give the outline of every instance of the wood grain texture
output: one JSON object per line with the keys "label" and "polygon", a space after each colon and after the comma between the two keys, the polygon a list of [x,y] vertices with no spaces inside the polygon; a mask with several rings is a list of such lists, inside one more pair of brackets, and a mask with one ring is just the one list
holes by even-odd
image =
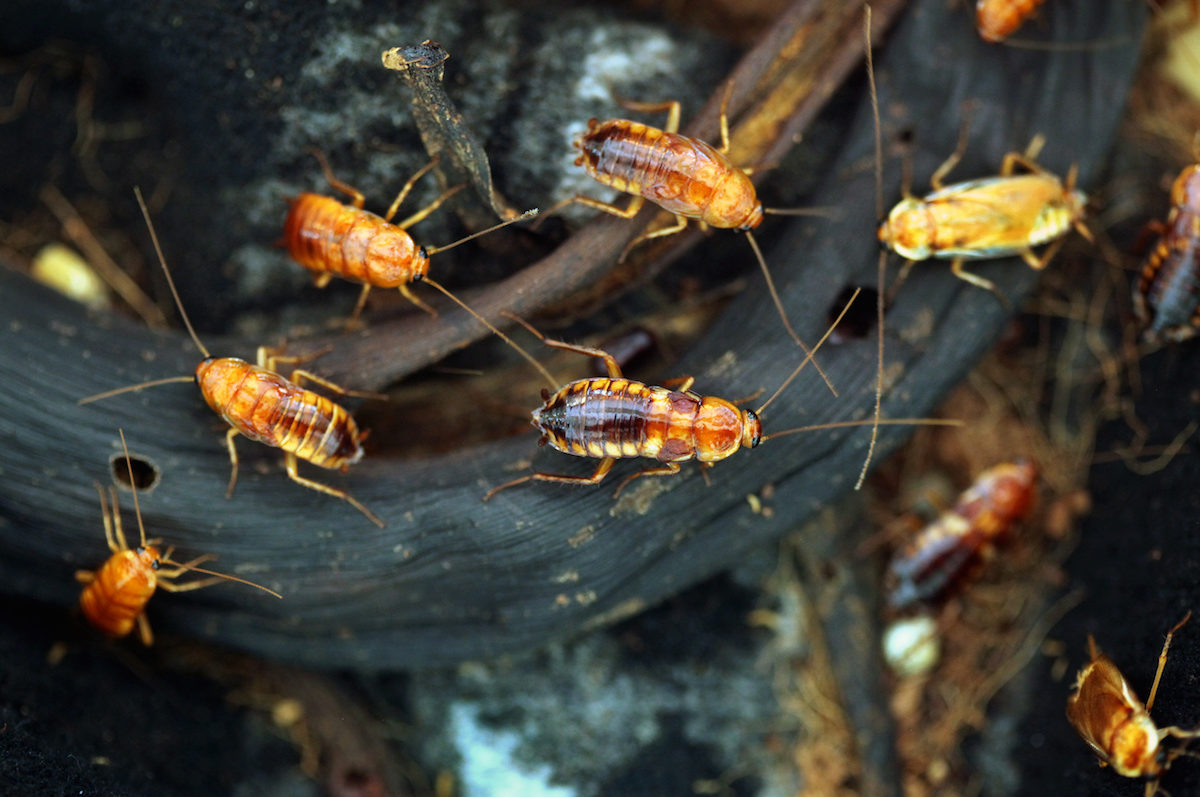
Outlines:
{"label": "wood grain texture", "polygon": [[[6,270],[0,275],[0,582],[6,591],[68,607],[78,597],[71,570],[103,561],[92,481],[110,482],[108,464],[123,426],[132,451],[161,469],[162,483],[141,497],[147,530],[187,556],[218,553],[221,569],[281,591],[284,601],[267,600],[231,586],[178,597],[152,609],[154,625],[293,662],[364,669],[417,668],[517,651],[626,615],[725,567],[744,550],[781,535],[851,488],[866,449],[865,429],[809,434],[777,439],[713,467],[711,487],[690,467],[677,477],[640,480],[614,503],[610,490],[532,484],[481,502],[483,492],[529,466],[554,472],[573,464],[554,452],[534,453],[534,435],[489,443],[432,460],[367,456],[349,475],[328,478],[383,516],[389,527],[379,531],[347,505],[288,482],[275,451],[241,444],[242,468],[233,500],[222,497],[229,470],[222,429],[195,389],[183,383],[77,408],[76,399],[121,384],[191,372],[199,358],[181,333],[156,334],[111,316],[92,314]],[[1078,162],[1081,186],[1088,189],[1103,167],[1138,51],[1138,41],[1103,49],[1048,53],[985,45],[965,17],[947,19],[943,0],[918,1],[877,60],[887,134],[907,126],[915,132],[917,186],[955,146],[962,100],[976,100],[970,149],[953,176],[993,174],[1004,154],[1043,132],[1049,141],[1040,161],[1056,171]],[[849,139],[813,204],[837,205],[840,218],[813,222],[772,221],[784,231],[766,254],[798,332],[811,341],[820,336],[829,304],[847,283],[874,284],[877,252],[869,108],[861,104]],[[924,415],[990,345],[1007,320],[996,300],[933,265],[916,268],[889,315],[887,416]],[[774,387],[798,359],[795,347],[781,334],[760,279],[751,284],[677,367],[704,394],[734,396]],[[440,320],[412,317],[341,345],[321,363],[323,376],[356,388],[377,387],[435,360],[479,334],[465,318],[445,313]],[[594,277],[598,261],[614,257],[642,225],[601,218],[574,235],[550,258],[469,298],[489,315],[504,306],[525,313]],[[814,374],[798,380],[764,417],[764,433],[796,425],[868,417],[873,395],[876,342],[871,337],[826,350],[821,362],[842,394],[834,400]],[[1056,7],[1047,37],[1062,42],[1133,34],[1146,14],[1140,4],[1073,0]],[[1014,300],[1030,288],[1037,275],[1015,260],[978,267]],[[772,518],[751,513],[745,497],[771,482],[776,488]],[[214,353],[248,356],[255,343],[208,339]],[[593,271],[542,291],[549,273],[568,273],[575,263]],[[878,458],[905,439],[905,429],[884,428]],[[890,163],[884,197],[898,196],[898,169]]]}

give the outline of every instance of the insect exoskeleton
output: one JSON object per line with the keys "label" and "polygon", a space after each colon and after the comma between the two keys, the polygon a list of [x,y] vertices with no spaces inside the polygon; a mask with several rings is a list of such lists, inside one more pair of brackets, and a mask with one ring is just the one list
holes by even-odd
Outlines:
{"label": "insect exoskeleton", "polygon": [[348,205],[330,197],[305,192],[291,200],[281,242],[294,260],[314,273],[314,281],[318,287],[325,287],[334,276],[362,284],[363,288],[348,324],[356,323],[372,287],[395,289],[416,306],[435,316],[436,312],[413,294],[407,285],[414,282],[426,282],[479,318],[476,314],[442,286],[428,277],[430,256],[537,214],[536,209],[441,247],[419,246],[406,229],[424,219],[465,186],[452,187],[428,205],[398,224],[390,222],[417,181],[438,164],[436,157],[409,179],[382,218],[364,209],[365,197],[360,191],[336,178],[323,154],[313,150],[331,187],[350,196],[353,201]]}
{"label": "insect exoskeleton", "polygon": [[[813,356],[808,354],[771,397],[756,410],[743,410],[725,399],[703,396],[692,391],[693,377],[680,379],[677,387],[653,386],[625,378],[614,356],[602,350],[544,338],[535,328],[525,325],[549,347],[603,359],[610,375],[576,380],[552,391],[542,390],[543,406],[531,412],[531,423],[542,433],[539,442],[564,453],[602,460],[590,477],[534,472],[493,488],[484,497],[484,501],[505,489],[533,480],[585,485],[600,484],[619,458],[645,457],[657,460],[660,466],[635,472],[620,484],[617,495],[635,478],[679,473],[680,463],[695,459],[704,464],[725,460],[743,447],[752,448],[767,440],[804,431],[839,427],[875,425],[873,420],[824,424],[791,429],[763,436],[760,415],[775,400]],[[880,423],[954,425],[958,422],[920,419],[888,419]],[[857,291],[813,350],[818,350],[849,307]]]}
{"label": "insect exoskeleton", "polygon": [[[1055,255],[1066,233],[1073,228],[1090,240],[1092,235],[1083,222],[1087,196],[1075,187],[1076,169],[1072,167],[1065,181],[1037,164],[1034,159],[1045,141],[1037,135],[1024,153],[1010,152],[1005,156],[999,176],[981,178],[945,186],[941,180],[959,160],[966,139],[964,135],[959,148],[930,178],[934,191],[923,198],[907,196],[894,207],[879,228],[878,237],[883,244],[908,260],[890,291],[894,294],[915,262],[931,258],[952,259],[951,271],[959,278],[992,292],[1004,305],[1008,304],[993,282],[963,269],[965,259],[990,259],[1019,255],[1031,267],[1041,271]],[[1033,252],[1033,247],[1050,244],[1040,257]],[[1029,173],[1014,174],[1018,166]]]}
{"label": "insect exoskeleton", "polygon": [[1068,698],[1066,712],[1068,720],[1104,764],[1110,765],[1116,773],[1125,777],[1150,779],[1145,786],[1145,797],[1151,797],[1157,791],[1159,778],[1183,749],[1168,750],[1161,744],[1167,736],[1183,739],[1200,738],[1200,729],[1186,730],[1173,726],[1158,728],[1150,715],[1173,635],[1191,618],[1191,611],[1167,633],[1160,655],[1155,676],[1147,703],[1143,705],[1113,661],[1099,650],[1092,636],[1088,637],[1090,661],[1078,674],[1074,691]]}
{"label": "insect exoskeleton", "polygon": [[1143,329],[1143,338],[1152,344],[1163,341],[1179,342],[1194,336],[1200,328],[1200,164],[1194,164],[1184,169],[1174,182],[1171,193],[1171,208],[1165,223],[1153,222],[1148,226],[1160,236],[1144,262],[1133,292],[1134,310]]}
{"label": "insect exoskeleton", "polygon": [[[158,540],[147,541],[140,511],[131,461],[122,430],[120,434],[129,473],[141,543],[135,550],[129,547],[122,528],[117,490],[110,488],[111,510],[104,489],[96,485],[100,500],[106,541],[112,554],[98,571],[77,570],[76,579],[86,585],[80,596],[80,609],[90,623],[108,636],[124,637],[137,627],[141,641],[148,646],[153,643],[153,635],[144,609],[158,587],[171,592],[184,592],[210,586],[223,580],[247,584],[279,597],[273,590],[240,578],[196,567],[199,563],[213,559],[211,555],[203,555],[183,564],[171,559],[173,548],[161,553]],[[174,579],[188,572],[198,572],[209,577],[185,583],[176,583]]]}
{"label": "insect exoskeleton", "polygon": [[[287,379],[275,370],[279,363],[297,364],[312,357],[286,357],[265,347],[258,348],[256,365],[237,358],[213,357],[196,334],[176,290],[140,191],[136,193],[166,279],[189,334],[204,358],[196,369],[194,379],[209,406],[231,426],[225,438],[232,468],[226,496],[231,496],[237,479],[238,461],[234,440],[238,434],[285,451],[285,467],[290,479],[308,488],[345,500],[381,528],[386,524],[349,493],[299,475],[297,460],[301,459],[323,468],[344,470],[361,459],[366,432],[360,431],[349,412],[333,401],[300,385],[301,380],[312,382],[340,394],[373,396],[349,391],[304,369],[295,368]],[[180,376],[119,388],[82,399],[81,404],[155,385],[193,380]]]}
{"label": "insect exoskeleton", "polygon": [[1036,502],[1038,470],[1032,462],[1024,460],[993,466],[979,475],[971,486],[960,495],[954,506],[924,528],[892,557],[888,570],[888,607],[900,611],[922,601],[931,601],[945,595],[949,588],[960,581],[975,563],[1016,525],[1028,518]]}
{"label": "insect exoskeleton", "polygon": [[990,42],[1001,42],[1016,31],[1038,8],[1046,0],[976,0],[976,26],[980,37]]}
{"label": "insect exoskeleton", "polygon": [[[680,102],[644,103],[621,100],[623,107],[646,113],[668,112],[665,130],[626,119],[589,120],[587,130],[572,142],[581,152],[574,162],[598,182],[632,196],[626,208],[579,194],[561,201],[544,214],[548,216],[569,204],[578,203],[629,220],[641,210],[647,199],[675,215],[675,224],[641,234],[627,245],[620,258],[621,262],[638,243],[682,232],[692,219],[711,227],[744,231],[755,255],[780,318],[790,337],[808,354],[812,352],[791,326],[760,248],[750,231],[760,225],[764,213],[794,214],[804,212],[764,208],[746,169],[737,167],[727,158],[730,147],[727,107],[734,84],[728,84],[720,112],[721,147],[716,148],[699,139],[678,133],[681,109]],[[835,396],[836,392],[817,363],[813,364]]]}

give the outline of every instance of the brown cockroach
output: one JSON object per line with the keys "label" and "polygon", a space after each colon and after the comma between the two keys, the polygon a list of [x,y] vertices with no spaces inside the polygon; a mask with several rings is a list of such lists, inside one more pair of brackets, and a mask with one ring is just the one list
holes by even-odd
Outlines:
{"label": "brown cockroach", "polygon": [[960,495],[955,504],[922,530],[893,556],[888,568],[889,586],[887,600],[890,609],[901,610],[921,601],[930,601],[942,595],[1001,538],[1031,513],[1037,496],[1037,468],[1031,461],[1019,460],[1011,463],[1002,463],[986,470]]}
{"label": "brown cockroach", "polygon": [[[616,496],[635,478],[679,473],[680,463],[694,459],[705,465],[728,458],[742,447],[752,448],[769,439],[812,430],[872,425],[874,421],[856,421],[800,427],[764,436],[759,415],[779,396],[812,358],[811,352],[758,410],[740,410],[733,402],[692,392],[693,377],[681,379],[677,388],[647,385],[624,377],[614,356],[603,350],[546,338],[526,323],[528,329],[550,347],[603,359],[609,376],[575,380],[553,392],[542,390],[544,405],[531,413],[531,422],[541,433],[539,445],[547,444],[564,453],[602,460],[590,478],[535,472],[493,488],[484,497],[485,502],[500,491],[532,480],[596,486],[604,479],[618,458],[644,457],[658,460],[663,465],[633,473],[617,488]],[[956,425],[955,421],[912,419],[888,419],[878,423]],[[812,352],[828,338],[827,331]]]}
{"label": "brown cockroach", "polygon": [[[106,541],[112,554],[98,571],[77,570],[75,579],[86,585],[80,597],[80,609],[89,622],[110,637],[128,636],[136,624],[142,643],[149,647],[154,637],[144,611],[157,587],[172,592],[186,592],[210,586],[221,581],[229,581],[247,584],[280,598],[280,594],[270,589],[241,578],[196,567],[199,563],[213,559],[212,555],[203,555],[183,564],[170,559],[174,548],[168,548],[164,554],[159,551],[160,540],[147,540],[138,502],[136,481],[122,429],[120,434],[129,474],[141,544],[134,550],[129,547],[123,532],[116,488],[110,488],[112,507],[111,512],[103,490],[99,484],[95,485],[100,500]],[[181,584],[173,580],[187,572],[197,572],[210,577]]]}
{"label": "brown cockroach", "polygon": [[1074,692],[1068,697],[1066,715],[1072,725],[1098,756],[1102,765],[1110,765],[1118,775],[1134,778],[1146,778],[1145,797],[1151,797],[1158,789],[1159,779],[1175,758],[1185,753],[1181,750],[1167,751],[1161,744],[1167,736],[1183,739],[1200,738],[1200,729],[1186,730],[1173,726],[1158,728],[1150,716],[1173,634],[1190,620],[1190,612],[1167,633],[1160,655],[1155,676],[1147,703],[1143,706],[1114,662],[1099,650],[1092,636],[1088,636],[1090,662],[1078,672]]}
{"label": "brown cockroach", "polygon": [[[296,368],[288,379],[274,371],[277,363],[299,363],[301,358],[280,356],[266,347],[258,348],[256,365],[237,358],[218,358],[211,355],[194,331],[172,279],[140,191],[134,190],[147,223],[156,252],[181,316],[193,341],[205,357],[196,368],[194,379],[209,406],[231,425],[226,438],[232,469],[226,497],[232,495],[237,476],[238,461],[234,440],[238,434],[283,450],[288,477],[305,487],[345,500],[382,529],[384,522],[346,491],[300,476],[296,460],[302,459],[323,468],[346,470],[363,457],[362,442],[367,432],[360,431],[350,413],[335,402],[300,385],[299,380],[308,380],[340,394],[355,394],[308,371]],[[193,380],[181,375],[96,394],[81,400],[81,404],[156,385]]]}
{"label": "brown cockroach", "polygon": [[[755,237],[749,232],[761,223],[764,213],[797,214],[801,211],[764,208],[749,177],[751,170],[737,167],[727,158],[730,147],[727,107],[733,83],[728,85],[720,111],[721,148],[716,148],[699,139],[678,133],[681,109],[680,102],[644,103],[620,100],[624,108],[647,113],[668,113],[665,130],[624,119],[602,121],[590,118],[587,131],[575,139],[572,145],[581,151],[574,164],[583,166],[592,178],[619,191],[633,195],[626,208],[579,194],[557,203],[545,215],[549,216],[569,204],[578,203],[629,220],[641,210],[647,199],[674,214],[675,224],[642,234],[629,243],[620,257],[621,262],[641,242],[682,232],[693,218],[703,226],[744,231],[765,279],[770,294],[789,336],[809,355],[811,351],[791,325]],[[837,392],[814,359],[814,366],[835,396]]]}
{"label": "brown cockroach", "polygon": [[[907,194],[890,212],[878,230],[879,241],[908,261],[890,291],[893,295],[916,262],[930,258],[952,259],[951,270],[956,277],[993,293],[1007,309],[1008,302],[991,281],[966,271],[962,266],[967,259],[989,259],[1020,255],[1031,268],[1042,270],[1056,254],[1066,234],[1073,228],[1090,241],[1093,236],[1082,221],[1088,197],[1075,188],[1076,168],[1072,165],[1065,182],[1038,164],[1035,159],[1045,140],[1036,135],[1024,153],[1010,152],[1003,159],[1000,175],[967,181],[946,186],[941,181],[957,164],[966,145],[966,128],[956,151],[935,171],[930,181],[934,191],[923,198]],[[1040,257],[1034,253],[1032,247],[1050,244]],[[1013,174],[1018,166],[1029,171],[1025,174]]]}
{"label": "brown cockroach", "polygon": [[977,0],[976,9],[976,26],[980,37],[989,42],[1001,42],[1016,31],[1027,19],[1031,17],[1045,0]]}
{"label": "brown cockroach", "polygon": [[1154,343],[1164,341],[1179,342],[1194,336],[1200,328],[1200,164],[1193,164],[1184,169],[1174,182],[1171,193],[1171,207],[1165,224],[1155,221],[1148,226],[1159,235],[1158,241],[1144,263],[1133,291],[1134,308],[1147,342]]}
{"label": "brown cockroach", "polygon": [[425,282],[446,295],[460,306],[478,316],[440,284],[428,277],[429,256],[446,251],[475,238],[537,214],[536,208],[520,216],[441,247],[424,247],[416,243],[406,230],[425,218],[464,186],[451,188],[425,207],[398,224],[392,224],[391,220],[417,181],[435,167],[438,161],[436,157],[409,179],[382,218],[364,209],[365,197],[360,191],[338,179],[321,153],[312,149],[330,186],[352,198],[349,206],[330,197],[312,193],[302,193],[291,201],[281,242],[294,260],[314,273],[314,281],[318,288],[324,288],[334,276],[362,284],[362,290],[348,324],[355,323],[372,288],[395,288],[413,304],[432,315],[438,314],[409,290],[409,283]]}

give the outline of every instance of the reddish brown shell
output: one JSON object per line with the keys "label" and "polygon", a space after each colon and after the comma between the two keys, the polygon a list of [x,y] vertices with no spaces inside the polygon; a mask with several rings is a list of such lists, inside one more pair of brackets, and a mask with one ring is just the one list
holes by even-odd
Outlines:
{"label": "reddish brown shell", "polygon": [[303,193],[292,200],[284,229],[283,243],[293,259],[313,272],[333,274],[348,280],[383,288],[395,288],[420,278],[428,272],[428,255],[405,230],[368,211],[344,204],[330,197],[311,193]]}
{"label": "reddish brown shell", "polygon": [[120,637],[129,634],[158,586],[153,564],[161,558],[156,548],[149,546],[135,550],[128,549],[114,553],[94,575],[93,580],[85,586],[80,598],[80,607],[86,618],[97,628],[109,636]]}
{"label": "reddish brown shell", "polygon": [[1034,13],[1045,0],[978,0],[976,7],[976,24],[980,37],[991,42],[1000,42],[1016,31]]}
{"label": "reddish brown shell", "polygon": [[1172,206],[1165,225],[1160,225],[1162,233],[1144,263],[1133,291],[1134,309],[1143,328],[1145,339],[1151,342],[1166,341],[1180,342],[1194,336],[1200,328],[1200,164],[1194,164],[1183,170],[1174,183],[1171,194]]}
{"label": "reddish brown shell", "polygon": [[236,358],[207,358],[197,366],[196,379],[207,404],[228,423],[249,439],[282,449],[323,468],[344,469],[362,458],[361,435],[353,418],[346,410],[326,397],[303,388],[276,373]]}
{"label": "reddish brown shell", "polygon": [[584,166],[593,179],[623,192],[642,196],[675,214],[698,220],[718,228],[753,229],[761,223],[763,210],[753,185],[745,173],[710,145],[697,139],[627,120],[600,121],[591,119],[586,133],[574,142],[581,151],[576,163]]}

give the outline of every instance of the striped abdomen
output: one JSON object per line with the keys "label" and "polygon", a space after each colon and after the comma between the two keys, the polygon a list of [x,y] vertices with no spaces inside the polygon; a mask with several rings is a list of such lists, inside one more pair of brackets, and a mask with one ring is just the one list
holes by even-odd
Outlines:
{"label": "striped abdomen", "polygon": [[1037,468],[1031,463],[1020,461],[994,466],[979,476],[973,485],[960,495],[954,508],[945,512],[926,527],[894,556],[889,566],[889,607],[901,609],[920,601],[934,600],[966,575],[978,560],[979,554],[1030,514],[1036,497]]}
{"label": "striped abdomen", "polygon": [[976,10],[976,23],[978,32],[983,39],[992,42],[1002,41],[1017,30],[1036,10],[1045,0],[978,0]]}
{"label": "striped abdomen", "polygon": [[318,466],[331,469],[346,468],[360,460],[363,454],[357,425],[346,410],[326,397],[305,389],[274,372],[235,358],[208,358],[197,367],[196,378],[202,393],[212,409],[247,438],[280,448]]}
{"label": "striped abdomen", "polygon": [[119,637],[129,634],[156,589],[156,576],[152,565],[161,557],[153,546],[135,550],[123,550],[115,553],[108,559],[83,590],[80,599],[81,610],[93,625],[110,636]]}
{"label": "striped abdomen", "polygon": [[283,242],[292,258],[313,272],[333,274],[349,280],[384,288],[398,287],[424,276],[428,270],[428,256],[405,230],[367,211],[318,194],[304,193],[292,200],[285,226]]}
{"label": "striped abdomen", "polygon": [[677,215],[700,220],[714,227],[746,229],[756,228],[762,219],[762,208],[753,185],[744,172],[731,164],[725,156],[703,141],[626,120],[601,121],[589,120],[588,131],[574,142],[581,152],[575,163],[584,166],[593,179],[623,192],[642,196]]}
{"label": "striped abdomen", "polygon": [[714,461],[730,456],[745,442],[749,446],[756,444],[759,434],[759,420],[751,413],[744,413],[722,399],[667,389],[621,378],[598,377],[574,381],[546,399],[544,406],[532,412],[532,423],[543,432],[543,440],[560,451],[578,456],[601,458],[649,457],[665,462],[679,462],[696,458],[702,461]]}
{"label": "striped abdomen", "polygon": [[1134,293],[1135,310],[1145,329],[1144,335],[1149,341],[1165,340],[1178,342],[1194,336],[1200,328],[1200,165],[1193,165],[1184,170],[1177,179],[1172,190],[1172,207],[1162,234],[1143,265]]}

